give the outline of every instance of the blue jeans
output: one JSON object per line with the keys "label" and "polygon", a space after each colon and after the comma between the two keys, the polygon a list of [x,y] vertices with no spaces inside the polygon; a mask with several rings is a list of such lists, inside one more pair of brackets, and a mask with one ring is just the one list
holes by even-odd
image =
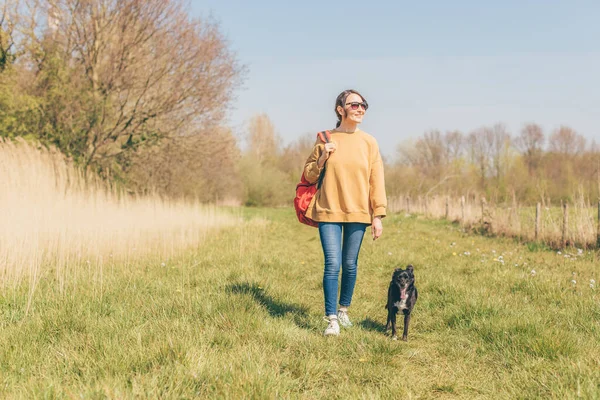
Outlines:
{"label": "blue jeans", "polygon": [[319,232],[325,260],[324,265],[323,286],[325,302],[325,309],[326,315],[333,315],[337,313],[337,309],[336,305],[338,290],[338,282],[340,267],[342,267],[342,277],[339,304],[346,307],[350,306],[355,285],[357,273],[357,264],[358,256],[366,228],[370,224],[358,223],[341,223],[319,222]]}

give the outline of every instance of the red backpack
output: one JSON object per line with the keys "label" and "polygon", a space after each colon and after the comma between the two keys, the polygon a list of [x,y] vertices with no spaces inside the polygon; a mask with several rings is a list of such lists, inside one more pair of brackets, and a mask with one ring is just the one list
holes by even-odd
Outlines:
{"label": "red backpack", "polygon": [[[317,191],[321,186],[322,181],[325,171],[324,167],[316,183],[309,183],[305,178],[303,171],[300,182],[296,187],[296,195],[294,201],[294,205],[297,216],[300,222],[313,227],[318,227],[318,222],[311,219],[306,216],[307,209],[312,199]],[[317,135],[323,143],[330,143],[330,131],[321,131]]]}

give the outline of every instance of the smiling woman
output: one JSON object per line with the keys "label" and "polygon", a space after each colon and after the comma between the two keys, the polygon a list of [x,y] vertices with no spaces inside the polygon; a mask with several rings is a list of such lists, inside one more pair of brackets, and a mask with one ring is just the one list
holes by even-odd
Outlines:
{"label": "smiling woman", "polygon": [[34,278],[32,282],[49,271],[55,271],[57,281],[62,288],[77,269],[99,267],[109,262],[113,265],[122,265],[152,255],[163,260],[185,249],[196,246],[204,240],[208,233],[239,222],[237,217],[218,212],[216,208],[195,203],[172,201],[155,196],[131,196],[109,187],[101,181],[88,180],[57,151],[43,149],[23,141],[13,142],[0,140],[0,208],[3,212],[0,227],[0,286],[13,286],[28,278]]}
{"label": "smiling woman", "polygon": [[[351,302],[356,281],[358,256],[366,228],[370,224],[373,241],[381,236],[383,229],[381,218],[385,217],[387,204],[383,172],[383,165],[377,142],[374,137],[358,129],[369,106],[365,98],[355,90],[346,90],[338,95],[335,104],[335,112],[338,120],[335,129],[331,131],[331,141],[324,144],[318,139],[305,165],[304,176],[308,182],[316,182],[322,176],[321,186],[309,205],[307,215],[314,221],[318,222],[319,232],[325,260],[324,266],[323,285],[325,304],[325,312],[329,325],[325,331],[325,335],[339,335],[340,331],[339,324],[349,328],[352,324],[348,316],[348,308]],[[342,279],[339,303],[340,307],[336,315],[336,307],[340,266],[342,267]]]}

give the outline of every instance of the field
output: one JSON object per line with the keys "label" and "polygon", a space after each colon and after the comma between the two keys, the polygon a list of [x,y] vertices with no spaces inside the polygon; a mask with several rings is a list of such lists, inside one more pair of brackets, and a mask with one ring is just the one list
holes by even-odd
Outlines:
{"label": "field", "polygon": [[[208,236],[199,247],[179,253],[167,259],[149,255],[134,262],[105,261],[102,273],[82,262],[64,290],[51,268],[41,275],[33,296],[28,281],[4,289],[0,298],[0,370],[3,398],[268,398],[600,398],[600,303],[594,281],[598,279],[596,253],[574,249],[559,253],[505,239],[494,239],[464,234],[457,225],[397,214],[384,219],[384,236],[374,243],[366,236],[359,260],[359,275],[351,312],[355,327],[343,330],[340,337],[323,338],[322,257],[317,230],[298,224],[292,209],[247,209],[232,212],[246,221]],[[393,267],[414,263],[420,297],[415,309],[408,342],[392,341],[384,331],[386,291]]]}

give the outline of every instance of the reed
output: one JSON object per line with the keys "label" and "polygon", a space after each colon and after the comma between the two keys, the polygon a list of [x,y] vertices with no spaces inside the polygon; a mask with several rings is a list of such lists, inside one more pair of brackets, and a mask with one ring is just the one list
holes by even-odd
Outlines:
{"label": "reed", "polygon": [[195,247],[216,230],[237,223],[239,216],[221,211],[215,207],[194,202],[169,200],[156,195],[139,196],[127,194],[97,179],[85,179],[84,174],[56,150],[18,140],[14,141],[0,141],[0,261],[0,287],[12,287],[29,278],[32,290],[40,277],[53,272],[60,288],[65,289],[72,275],[83,269],[94,270],[101,278],[104,268],[126,267],[134,261],[150,256],[163,261],[183,250]]}

